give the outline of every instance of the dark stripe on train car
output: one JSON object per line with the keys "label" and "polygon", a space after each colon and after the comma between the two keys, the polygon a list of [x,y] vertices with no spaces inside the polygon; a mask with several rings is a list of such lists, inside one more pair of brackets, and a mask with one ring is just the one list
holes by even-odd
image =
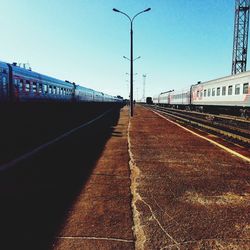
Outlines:
{"label": "dark stripe on train car", "polygon": [[8,99],[9,101],[13,101],[14,99],[14,91],[13,93],[14,89],[13,76],[13,71],[12,66],[8,63],[7,63],[9,70],[8,79],[9,77],[8,81],[9,79],[8,90]]}

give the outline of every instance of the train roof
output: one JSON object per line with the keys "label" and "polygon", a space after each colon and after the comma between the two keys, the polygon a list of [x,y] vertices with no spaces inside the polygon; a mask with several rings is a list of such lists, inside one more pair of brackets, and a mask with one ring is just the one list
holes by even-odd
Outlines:
{"label": "train roof", "polygon": [[[58,84],[63,85],[66,87],[73,87],[75,83],[72,83],[68,81],[65,81],[52,77],[46,75],[33,71],[30,69],[23,68],[19,66],[15,63],[10,64],[2,61],[0,61],[0,65],[3,69],[4,68],[8,69],[8,65],[10,65],[12,67],[13,71],[19,74],[23,75],[32,79],[33,78],[39,79],[45,81]],[[83,91],[89,91],[94,92],[97,94],[104,95],[112,97],[115,97],[104,93],[100,91],[96,91],[90,88],[85,87],[80,85],[76,85],[76,88]]]}
{"label": "train roof", "polygon": [[85,87],[81,85],[76,85],[77,88],[83,91],[95,91],[93,89]]}
{"label": "train roof", "polygon": [[12,67],[13,71],[19,74],[25,75],[27,77],[39,79],[49,82],[57,83],[58,84],[63,85],[66,87],[71,87],[73,86],[72,83],[68,82],[52,77],[36,72],[29,69],[23,68],[19,66],[15,63],[10,64],[2,61],[0,61],[0,66],[4,68],[8,68],[8,64],[9,65]]}
{"label": "train roof", "polygon": [[3,68],[8,68],[8,67],[7,63],[0,61],[0,66]]}
{"label": "train roof", "polygon": [[69,87],[72,87],[73,85],[72,83],[68,82],[52,77],[36,72],[31,70],[20,67],[14,64],[11,65],[14,72],[24,75],[28,77],[35,77],[48,82],[52,82],[55,83]]}
{"label": "train roof", "polygon": [[250,78],[250,70],[244,72],[242,72],[235,75],[230,75],[222,77],[215,79],[202,82],[198,82],[197,84],[193,84],[193,86],[196,86],[200,84],[209,84],[217,81],[218,82],[226,81],[229,80],[233,80],[239,78],[247,77],[248,75]]}

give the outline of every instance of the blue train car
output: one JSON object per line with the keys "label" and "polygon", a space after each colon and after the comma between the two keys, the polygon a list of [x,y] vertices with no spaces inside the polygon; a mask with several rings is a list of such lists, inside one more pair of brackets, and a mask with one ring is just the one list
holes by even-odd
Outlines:
{"label": "blue train car", "polygon": [[0,62],[0,101],[7,101],[9,100],[10,92],[10,85],[9,72],[9,68],[7,64],[2,62]]}
{"label": "blue train car", "polygon": [[19,67],[16,63],[11,64],[0,62],[0,102],[15,102],[22,101],[20,102],[37,101],[49,101],[72,102],[121,102],[121,99],[113,96],[108,95],[98,91],[77,85],[68,81],[64,81],[48,76],[23,68]]}
{"label": "blue train car", "polygon": [[37,100],[35,101],[48,100],[67,101],[72,100],[74,93],[74,87],[71,83],[64,81],[59,80],[55,78],[44,75],[12,65],[12,77],[14,94],[14,98],[22,101]]}

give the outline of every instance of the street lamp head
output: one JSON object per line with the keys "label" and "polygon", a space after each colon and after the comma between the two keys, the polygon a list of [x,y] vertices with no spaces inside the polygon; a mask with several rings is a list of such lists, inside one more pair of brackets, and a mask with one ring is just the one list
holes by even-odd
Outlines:
{"label": "street lamp head", "polygon": [[123,56],[123,58],[128,60],[131,61],[130,59],[125,56]]}
{"label": "street lamp head", "polygon": [[152,9],[150,8],[146,8],[148,9],[144,10],[144,12],[150,11]]}
{"label": "street lamp head", "polygon": [[113,11],[118,12],[120,12],[118,9],[114,8],[113,7]]}

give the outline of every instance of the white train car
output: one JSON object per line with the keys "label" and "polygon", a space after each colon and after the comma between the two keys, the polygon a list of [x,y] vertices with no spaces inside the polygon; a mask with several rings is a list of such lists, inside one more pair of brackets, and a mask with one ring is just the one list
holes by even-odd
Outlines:
{"label": "white train car", "polygon": [[159,104],[159,95],[155,95],[154,97],[153,95],[153,103],[155,104]]}
{"label": "white train car", "polygon": [[205,106],[229,107],[241,108],[239,107],[246,108],[250,108],[250,71],[239,73],[240,74],[225,77],[209,81],[196,84],[191,87],[192,91],[192,105]]}
{"label": "white train car", "polygon": [[161,104],[169,104],[169,93],[161,93],[158,97],[158,102]]}
{"label": "white train car", "polygon": [[250,71],[246,71],[236,75],[232,75],[204,82],[200,82],[194,85],[191,85],[189,89],[185,89],[181,91],[170,91],[161,93],[157,96],[155,96],[153,100],[155,104],[163,105],[167,105],[171,107],[183,109],[184,108],[192,110],[202,111],[214,113],[223,113],[239,115],[240,113],[242,116],[249,117],[250,115]]}
{"label": "white train car", "polygon": [[169,104],[172,106],[186,106],[190,104],[190,90],[181,90],[183,91],[179,91],[171,92],[169,96]]}
{"label": "white train car", "polygon": [[170,104],[170,93],[174,91],[175,90],[169,90],[171,91],[162,92],[159,94],[154,96],[153,99],[153,103],[156,104],[160,104],[166,106]]}

